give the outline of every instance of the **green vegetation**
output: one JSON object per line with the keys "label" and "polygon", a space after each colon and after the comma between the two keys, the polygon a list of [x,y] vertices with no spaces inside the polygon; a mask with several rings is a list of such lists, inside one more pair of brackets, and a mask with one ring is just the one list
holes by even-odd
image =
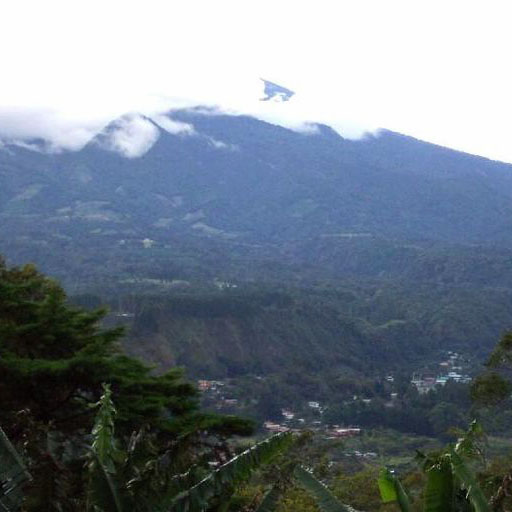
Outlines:
{"label": "green vegetation", "polygon": [[[306,405],[309,400],[322,403],[322,416],[314,419],[333,425],[357,425],[369,428],[383,427],[430,436],[442,436],[450,426],[462,426],[470,420],[469,411],[471,405],[468,385],[452,381],[432,393],[420,395],[410,381],[414,373],[437,376],[448,371],[438,364],[448,358],[447,348],[461,352],[459,363],[464,365],[463,373],[474,374],[480,370],[478,353],[471,346],[491,334],[503,319],[490,313],[492,303],[468,309],[468,301],[449,302],[455,295],[443,298],[441,292],[421,290],[407,294],[403,290],[361,285],[336,289],[297,289],[282,287],[266,287],[252,285],[239,289],[230,289],[207,293],[196,291],[167,293],[156,296],[140,294],[106,299],[119,312],[109,320],[122,319],[130,329],[123,345],[130,353],[166,368],[178,364],[186,366],[191,376],[198,379],[221,379],[227,385],[219,395],[204,395],[203,406],[249,416],[260,422],[281,419],[283,409],[295,411],[297,417],[313,418]],[[510,428],[512,418],[505,414],[485,420],[489,432],[502,432]],[[467,322],[474,324],[480,314],[490,322],[458,334],[455,327]],[[238,400],[238,407],[230,409],[221,403],[222,396]],[[91,296],[75,298],[83,304],[91,301]],[[391,382],[385,379],[391,374]]]}
{"label": "green vegetation", "polygon": [[199,481],[195,481],[201,473],[195,466],[182,473],[176,473],[176,462],[167,460],[169,454],[163,454],[151,447],[155,441],[148,443],[147,432],[142,431],[132,437],[125,451],[119,448],[114,435],[114,423],[115,409],[111,399],[110,387],[105,386],[105,393],[100,399],[98,412],[93,431],[93,440],[89,457],[87,499],[87,510],[120,512],[124,510],[133,510],[150,512],[164,510],[197,512],[227,506],[238,483],[248,479],[255,470],[270,461],[288,448],[292,441],[290,434],[278,434],[255,445],[223,464],[214,471],[203,476]]}
{"label": "green vegetation", "polygon": [[[512,334],[505,334],[491,356],[485,373],[470,384],[446,379],[446,368],[476,377],[497,338],[512,325],[511,166],[443,149],[389,132],[357,141],[344,140],[324,126],[310,137],[242,116],[217,116],[180,111],[175,118],[194,124],[199,136],[180,138],[164,132],[145,157],[127,160],[101,148],[101,137],[77,153],[45,154],[13,146],[0,151],[0,248],[13,263],[36,261],[47,274],[59,279],[73,296],[69,301],[62,287],[29,265],[11,268],[0,260],[0,422],[33,477],[25,486],[24,511],[175,510],[313,512],[347,510],[345,503],[365,511],[405,510],[452,511],[511,509],[510,435],[512,428],[509,373],[512,362]],[[298,435],[279,435],[250,447],[235,436],[251,434],[253,427],[267,420],[284,423]],[[484,461],[477,429],[456,437],[472,441],[442,448],[454,431],[475,418],[493,435]],[[219,380],[218,389],[201,395],[185,378],[181,365],[193,379]],[[445,378],[429,392],[410,383],[413,375]],[[381,465],[392,468],[381,475],[380,488],[388,504],[381,503],[377,481]],[[357,437],[343,438],[345,426],[357,426]],[[410,456],[416,449],[423,453],[418,471]],[[225,142],[231,150],[212,147],[209,137]],[[316,431],[310,444],[307,429]]]}
{"label": "green vegetation", "polygon": [[[101,329],[99,322],[105,313],[104,309],[90,312],[68,305],[62,287],[39,273],[31,266],[8,268],[0,261],[0,399],[2,403],[0,424],[26,461],[29,472],[33,475],[25,505],[27,510],[76,510],[84,496],[83,463],[87,453],[87,436],[93,425],[94,411],[90,404],[98,400],[102,392],[102,383],[109,383],[117,398],[117,420],[121,437],[126,441],[133,432],[144,428],[160,452],[166,452],[181,464],[187,466],[197,459],[204,464],[204,436],[211,436],[221,455],[225,438],[237,434],[247,435],[253,431],[250,422],[235,417],[212,415],[200,411],[197,390],[185,380],[181,370],[174,369],[157,376],[147,365],[123,354],[117,342],[122,333],[120,329]],[[95,447],[101,459],[109,450],[108,433],[113,427],[107,408],[102,406]]]}
{"label": "green vegetation", "polygon": [[[468,431],[460,438],[455,446],[451,446],[439,453],[427,456],[419,452],[418,457],[426,478],[425,486],[422,494],[423,510],[427,512],[457,512],[467,510],[473,510],[477,512],[490,512],[491,507],[473,472],[467,464],[467,460],[481,455],[482,451],[479,445],[483,435],[482,428],[474,421]],[[397,478],[388,470],[382,470],[378,482],[383,502],[398,502],[401,512],[409,512],[413,510],[408,495]]]}
{"label": "green vegetation", "polygon": [[367,283],[333,287],[297,288],[286,286],[243,285],[236,289],[208,292],[192,289],[185,293],[176,291],[154,295],[133,293],[129,295],[99,296],[96,301],[104,301],[135,316],[128,320],[131,328],[127,342],[130,350],[140,354],[156,351],[159,364],[184,364],[198,378],[219,378],[251,373],[272,373],[278,368],[298,366],[311,372],[335,366],[369,372],[378,367],[393,370],[406,363],[410,369],[411,362],[423,365],[441,350],[449,348],[470,353],[474,361],[491,349],[503,326],[512,321],[512,295],[501,291],[499,295],[471,290],[402,287]]}
{"label": "green vegetation", "polygon": [[4,510],[15,510],[19,508],[23,500],[23,488],[26,483],[31,480],[31,476],[28,472],[23,461],[1,428],[0,429],[0,507]]}

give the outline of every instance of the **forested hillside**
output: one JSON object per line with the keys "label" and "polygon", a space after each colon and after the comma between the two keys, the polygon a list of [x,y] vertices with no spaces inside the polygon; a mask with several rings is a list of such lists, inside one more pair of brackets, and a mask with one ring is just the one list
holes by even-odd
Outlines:
{"label": "forested hillside", "polygon": [[[470,382],[483,372],[482,364],[503,332],[512,327],[512,183],[511,166],[467,155],[388,132],[353,141],[343,139],[328,127],[318,125],[312,134],[297,133],[249,118],[194,112],[173,113],[174,120],[194,127],[186,134],[170,134],[148,117],[141,120],[158,136],[142,156],[121,154],[113,142],[134,116],[115,121],[79,152],[47,153],[39,140],[30,148],[7,144],[0,148],[0,249],[11,263],[34,262],[66,286],[72,302],[89,310],[106,304],[111,312],[101,321],[113,341],[121,332],[107,329],[120,325],[126,329],[119,345],[106,349],[105,356],[133,367],[151,387],[170,378],[181,390],[171,407],[192,412],[178,422],[186,437],[205,427],[223,438],[212,450],[226,455],[225,435],[236,432],[249,433],[248,423],[226,415],[234,414],[252,419],[258,431],[292,430],[301,436],[312,430],[317,436],[308,460],[329,477],[340,495],[351,491],[357,479],[367,480],[369,508],[377,511],[375,460],[378,455],[411,471],[403,451],[447,441],[450,427],[463,428],[477,413],[484,428],[500,437],[512,430],[512,417],[507,407],[491,412],[489,399],[479,413],[471,403]],[[3,274],[42,283],[56,295],[21,304],[43,316],[16,331],[20,337],[41,324],[54,326],[56,340],[67,328],[51,317],[65,311],[63,291],[29,267],[7,270]],[[54,370],[65,379],[85,361],[92,377],[103,368],[88,360],[84,351],[66,361],[46,361],[39,351],[23,361],[5,360],[6,367],[20,379],[29,371],[44,379]],[[48,492],[59,495],[43,466],[45,435],[52,430],[45,422],[40,432],[7,416],[17,446],[22,446],[19,435],[32,435],[37,452],[25,454]],[[113,370],[96,376],[90,396],[98,399],[100,380],[109,378],[119,398],[121,430],[129,407],[147,407],[162,414],[161,397],[126,404],[123,385],[131,392],[138,387]],[[84,488],[69,475],[68,456],[54,482],[69,481],[76,487],[73,496],[82,507]],[[203,386],[201,399],[175,368],[182,367]],[[365,471],[338,483],[330,467]],[[128,503],[135,499],[130,482],[119,481],[119,491]],[[153,432],[145,460],[151,465],[160,463],[150,443],[158,441]],[[140,471],[124,454],[122,475]],[[309,510],[295,490],[287,489],[282,500],[299,499],[300,507]],[[339,444],[337,438],[345,430],[362,437]],[[96,312],[79,316],[94,326],[103,314]],[[109,387],[104,388],[102,407],[112,407]],[[190,453],[211,453],[212,447],[197,444]],[[478,390],[489,395],[486,381],[477,380]],[[249,487],[253,502],[261,499],[256,488]],[[43,407],[49,397],[32,403],[31,408]],[[79,428],[91,428],[91,415]],[[56,415],[45,410],[44,422]],[[198,403],[211,412],[199,414]],[[322,463],[328,451],[331,467]],[[54,386],[51,398],[61,396]],[[235,498],[246,504],[248,495]],[[170,444],[181,450],[181,440]]]}
{"label": "forested hillside", "polygon": [[[164,369],[179,363],[197,377],[222,377],[274,373],[290,367],[313,373],[326,369],[370,374],[392,368],[417,369],[423,359],[442,349],[461,350],[478,363],[487,354],[501,332],[511,326],[512,265],[512,167],[384,131],[358,140],[344,139],[327,126],[316,125],[309,134],[300,133],[243,116],[229,116],[203,110],[171,112],[164,123],[134,114],[114,121],[78,152],[48,153],[42,141],[34,141],[31,148],[5,144],[0,150],[0,249],[12,263],[36,262],[44,271],[61,280],[77,300],[111,304],[113,322],[121,320],[130,326],[125,343],[129,350]],[[154,135],[142,156],[127,154],[119,143],[141,124]],[[170,134],[165,123],[179,123],[188,130]]]}
{"label": "forested hillside", "polygon": [[2,235],[34,250],[40,245],[87,238],[100,245],[105,238],[111,243],[149,238],[160,244],[171,244],[181,237],[206,238],[261,245],[336,236],[368,236],[387,239],[432,240],[455,243],[494,243],[509,245],[511,241],[512,183],[510,166],[446,149],[390,132],[385,132],[356,141],[346,140],[327,127],[317,125],[315,133],[303,134],[245,117],[180,112],[173,114],[173,119],[188,123],[195,131],[188,135],[169,133],[149,119],[144,120],[156,133],[157,139],[144,155],[131,158],[118,154],[108,141],[125,126],[115,122],[81,151],[51,154],[6,144],[0,152],[0,213],[2,217]]}
{"label": "forested hillside", "polygon": [[1,78],[0,83],[0,512],[512,512],[512,147],[509,134],[512,115],[510,57],[510,8],[506,3],[470,2],[232,1],[143,2],[3,1],[0,17]]}
{"label": "forested hillside", "polygon": [[[181,293],[116,297],[111,303],[110,322],[125,322],[129,329],[126,345],[130,351],[164,368],[177,364],[185,366],[196,378],[221,378],[252,374],[269,374],[293,368],[317,375],[337,367],[339,372],[355,370],[365,375],[394,369],[421,367],[421,360],[432,358],[441,350],[458,350],[473,356],[475,362],[482,359],[494,345],[505,326],[512,325],[512,293],[505,290],[452,289],[419,286],[415,289],[389,285],[368,285],[347,285],[335,290],[322,289],[244,290],[239,289],[211,292]],[[74,299],[83,304],[91,300],[87,295]]]}

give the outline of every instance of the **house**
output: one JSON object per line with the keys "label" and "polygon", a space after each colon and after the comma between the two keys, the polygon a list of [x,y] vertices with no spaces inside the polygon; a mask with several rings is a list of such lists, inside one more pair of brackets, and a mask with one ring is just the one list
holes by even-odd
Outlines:
{"label": "house", "polygon": [[282,413],[283,417],[287,420],[291,420],[294,418],[295,414],[292,412],[286,409],[282,409]]}
{"label": "house", "polygon": [[436,377],[427,377],[423,378],[421,377],[413,376],[411,382],[417,389],[420,394],[426,393],[435,388],[436,384],[438,384]]}
{"label": "house", "polygon": [[285,432],[289,431],[289,428],[283,425],[278,424],[270,421],[266,421],[263,425],[265,429],[271,432]]}
{"label": "house", "polygon": [[358,435],[360,435],[362,429],[358,428],[335,428],[328,433],[332,436],[340,438],[351,437]]}
{"label": "house", "polygon": [[198,389],[203,392],[208,390],[212,388],[213,384],[213,381],[203,380],[199,380],[198,383]]}

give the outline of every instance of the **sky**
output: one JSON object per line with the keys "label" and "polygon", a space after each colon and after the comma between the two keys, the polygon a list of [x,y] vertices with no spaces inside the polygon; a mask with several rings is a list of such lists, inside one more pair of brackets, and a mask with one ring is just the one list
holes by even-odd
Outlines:
{"label": "sky", "polygon": [[[311,1],[265,0],[189,0],[145,1],[20,0],[3,2],[0,20],[0,138],[21,140],[34,137],[48,138],[57,147],[78,149],[111,120],[131,111],[154,116],[173,108],[206,105],[231,113],[242,113],[295,129],[306,130],[315,122],[327,123],[345,136],[355,138],[382,127],[442,145],[512,163],[511,123],[512,115],[511,17],[512,7],[509,1],[406,0]],[[287,103],[260,102],[263,92],[260,76],[297,92]]]}

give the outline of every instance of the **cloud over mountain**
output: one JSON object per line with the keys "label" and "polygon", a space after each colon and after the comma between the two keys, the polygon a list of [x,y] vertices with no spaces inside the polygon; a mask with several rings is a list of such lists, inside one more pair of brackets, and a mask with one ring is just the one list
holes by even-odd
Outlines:
{"label": "cloud over mountain", "polygon": [[[468,152],[512,161],[508,131],[512,108],[509,97],[512,75],[506,63],[511,42],[506,5],[491,9],[482,3],[442,2],[415,3],[404,0],[351,2],[320,0],[314,4],[265,0],[248,6],[231,0],[174,2],[127,3],[116,0],[107,3],[93,0],[82,6],[55,0],[7,3],[0,20],[0,45],[3,49],[0,88],[0,139],[27,139],[42,137],[50,138],[53,148],[78,148],[113,120],[133,111],[149,117],[172,109],[201,105],[216,107],[222,112],[243,113],[298,130],[307,130],[311,122],[327,123],[345,136],[358,137],[365,131],[381,127]],[[281,104],[259,101],[264,95],[258,75],[297,94]]]}
{"label": "cloud over mountain", "polygon": [[[16,144],[37,137],[48,141],[50,151],[79,149],[98,135],[96,142],[101,143],[103,147],[131,158],[144,154],[158,139],[158,126],[172,134],[197,135],[192,125],[173,120],[169,113],[175,110],[202,108],[204,115],[230,114],[235,115],[247,115],[300,132],[315,133],[315,123],[329,124],[343,136],[349,138],[357,138],[372,128],[349,121],[343,122],[334,118],[315,103],[316,99],[297,94],[281,86],[263,80],[255,78],[250,80],[229,81],[222,85],[218,83],[214,91],[223,90],[217,97],[212,91],[197,98],[154,96],[146,98],[139,105],[137,113],[124,113],[119,118],[106,119],[103,111],[94,114],[70,116],[61,112],[41,109],[0,109],[0,139]],[[108,138],[103,131],[108,127]],[[284,94],[287,101],[281,100]],[[131,103],[127,102],[126,109]]]}

